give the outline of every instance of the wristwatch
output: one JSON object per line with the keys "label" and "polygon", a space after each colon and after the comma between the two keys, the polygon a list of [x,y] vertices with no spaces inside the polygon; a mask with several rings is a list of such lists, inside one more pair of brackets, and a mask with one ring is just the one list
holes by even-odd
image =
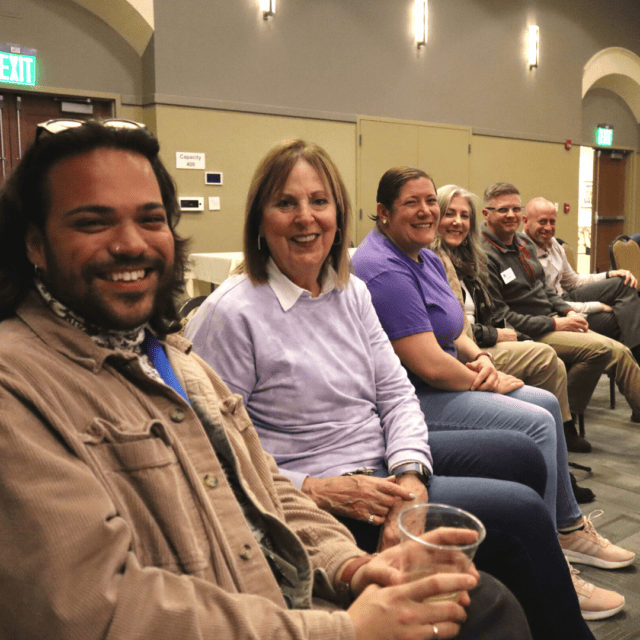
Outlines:
{"label": "wristwatch", "polygon": [[397,479],[408,473],[416,473],[418,477],[426,487],[428,484],[431,473],[425,465],[416,461],[408,461],[397,465],[391,469],[391,472]]}

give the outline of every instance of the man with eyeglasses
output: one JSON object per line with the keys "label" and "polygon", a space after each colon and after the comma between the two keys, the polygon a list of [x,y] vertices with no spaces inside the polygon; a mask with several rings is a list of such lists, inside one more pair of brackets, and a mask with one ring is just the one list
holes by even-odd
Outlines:
{"label": "man with eyeglasses", "polygon": [[[640,371],[629,349],[618,342],[589,331],[587,321],[547,284],[542,266],[536,257],[536,247],[526,235],[517,233],[523,210],[518,189],[511,183],[497,183],[487,189],[484,195],[485,205],[483,211],[485,219],[481,227],[481,245],[488,255],[490,293],[496,305],[496,320],[504,319],[517,330],[535,340],[551,345],[567,366],[568,394],[572,412],[580,415],[584,412],[602,372],[609,367],[616,366],[616,380],[620,389],[632,408],[634,416],[640,416]],[[584,449],[584,439],[580,438],[570,422],[564,427],[569,450]]]}
{"label": "man with eyeglasses", "polygon": [[[185,241],[176,234],[179,212],[173,181],[160,161],[158,140],[142,125],[127,121],[83,122],[68,120],[39,124],[38,136],[0,192],[0,570],[0,639],[28,638],[102,640],[200,640],[204,638],[359,639],[413,635],[430,639],[455,635],[468,613],[461,637],[507,638],[514,624],[523,638],[530,638],[522,610],[504,587],[485,575],[470,602],[467,593],[479,579],[474,569],[455,575],[440,574],[401,585],[398,546],[373,557],[358,549],[347,529],[295,489],[264,452],[241,401],[176,333],[181,326],[175,298],[182,290],[187,259]],[[460,591],[460,600],[439,605],[424,604],[431,596]],[[469,534],[441,531],[438,542],[466,541]],[[326,600],[324,609],[311,608],[316,596]]]}

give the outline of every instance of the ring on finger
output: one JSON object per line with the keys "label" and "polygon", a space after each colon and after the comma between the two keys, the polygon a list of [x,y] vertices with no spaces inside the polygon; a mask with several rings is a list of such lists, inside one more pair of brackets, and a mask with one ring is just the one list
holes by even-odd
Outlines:
{"label": "ring on finger", "polygon": [[373,524],[374,516],[373,514],[370,514],[368,519],[368,523],[371,524]]}
{"label": "ring on finger", "polygon": [[432,624],[433,631],[432,640],[438,640],[439,636],[438,633],[438,629],[436,625],[434,624]]}

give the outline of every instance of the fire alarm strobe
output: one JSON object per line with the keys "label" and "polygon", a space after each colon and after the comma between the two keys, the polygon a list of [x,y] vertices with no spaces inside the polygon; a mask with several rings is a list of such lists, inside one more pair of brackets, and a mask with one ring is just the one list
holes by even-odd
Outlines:
{"label": "fire alarm strobe", "polygon": [[179,200],[180,210],[190,212],[204,211],[204,197],[180,197]]}

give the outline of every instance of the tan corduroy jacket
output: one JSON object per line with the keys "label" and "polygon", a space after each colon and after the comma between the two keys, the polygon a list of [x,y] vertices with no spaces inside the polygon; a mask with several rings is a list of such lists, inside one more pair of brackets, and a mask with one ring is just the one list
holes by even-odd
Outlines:
{"label": "tan corduroy jacket", "polygon": [[167,349],[172,366],[198,414],[172,389],[145,376],[136,358],[98,347],[87,335],[53,315],[36,294],[31,295],[13,318],[0,323],[0,640],[96,640],[278,639],[354,640],[355,635],[350,618],[344,611],[288,610],[276,580],[253,536],[213,449],[228,449],[246,493],[262,515],[267,530],[298,571],[304,602],[311,606],[312,582],[315,596],[338,600],[332,586],[337,568],[348,558],[361,554],[347,530],[294,489],[263,450],[238,395],[232,395],[215,373],[190,351],[190,343],[177,336],[168,338]]}

